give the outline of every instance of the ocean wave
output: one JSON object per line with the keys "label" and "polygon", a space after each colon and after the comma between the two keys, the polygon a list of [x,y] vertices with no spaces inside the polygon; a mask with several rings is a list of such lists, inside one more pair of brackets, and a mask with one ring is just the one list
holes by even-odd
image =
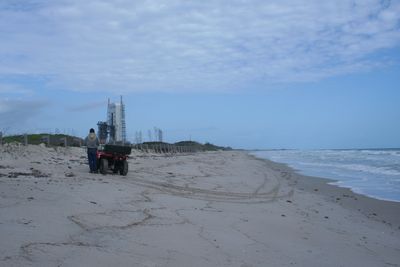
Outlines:
{"label": "ocean wave", "polygon": [[360,150],[361,153],[369,155],[387,156],[391,156],[400,157],[400,150]]}
{"label": "ocean wave", "polygon": [[360,172],[364,172],[374,174],[384,175],[395,176],[400,176],[400,171],[394,169],[390,167],[377,167],[369,165],[357,164],[349,164],[327,163],[322,163],[312,162],[314,163],[306,162],[298,162],[298,164],[303,166],[324,168],[326,167],[330,168],[341,169]]}
{"label": "ocean wave", "polygon": [[381,199],[386,199],[400,201],[400,149],[384,150],[386,149],[378,150],[364,149],[366,150],[301,150],[279,151],[266,151],[253,153],[258,156],[279,162],[285,163],[303,174],[328,178],[336,180],[336,185],[349,188],[356,192]]}

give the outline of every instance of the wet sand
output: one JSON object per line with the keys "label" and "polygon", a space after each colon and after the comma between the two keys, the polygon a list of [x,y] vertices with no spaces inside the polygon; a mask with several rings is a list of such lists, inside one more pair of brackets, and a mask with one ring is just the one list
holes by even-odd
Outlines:
{"label": "wet sand", "polygon": [[355,194],[348,190],[327,184],[328,180],[298,175],[285,165],[255,158],[243,152],[217,152],[171,155],[155,155],[134,153],[129,161],[130,170],[127,176],[92,174],[88,173],[85,151],[79,148],[55,149],[40,146],[16,147],[2,146],[0,152],[0,266],[283,266],[398,266],[400,262],[400,203],[375,200]]}

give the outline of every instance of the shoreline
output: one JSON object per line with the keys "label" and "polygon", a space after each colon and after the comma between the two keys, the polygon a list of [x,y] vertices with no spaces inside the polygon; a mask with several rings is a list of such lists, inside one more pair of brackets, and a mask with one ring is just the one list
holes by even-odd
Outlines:
{"label": "shoreline", "polygon": [[[400,203],[400,190],[395,187],[388,186],[392,183],[396,183],[399,173],[396,168],[396,163],[399,157],[393,158],[375,158],[375,155],[384,155],[389,157],[400,154],[400,149],[394,148],[388,149],[378,148],[379,154],[371,153],[372,149],[321,149],[309,150],[293,149],[296,154],[283,154],[283,158],[280,158],[280,154],[267,154],[262,153],[275,150],[245,150],[250,154],[280,163],[286,164],[298,174],[311,177],[317,177],[329,180],[334,185],[343,188],[350,189],[353,193],[380,200]],[[323,151],[336,151],[351,151],[352,155],[348,161],[338,163],[338,158],[339,154],[334,155],[328,154],[325,159],[325,153],[321,155],[313,153]],[[363,151],[362,155],[354,154],[354,151]],[[373,164],[373,161],[381,161],[380,165]],[[363,159],[365,153],[368,156],[372,155],[372,159],[367,157]],[[394,154],[388,154],[386,153],[394,149]],[[327,166],[326,170],[322,169],[322,166]],[[375,187],[381,188],[375,191]],[[317,158],[319,157],[324,158],[323,160]],[[363,162],[357,162],[363,160]],[[309,165],[314,167],[308,167]]]}
{"label": "shoreline", "polygon": [[385,224],[396,226],[397,225],[400,230],[400,202],[380,199],[357,193],[346,187],[342,187],[331,183],[337,182],[338,180],[323,177],[311,176],[301,174],[299,170],[294,169],[287,164],[274,161],[256,156],[257,155],[247,154],[256,159],[265,161],[271,168],[291,172],[298,180],[296,186],[300,191],[304,190],[310,193],[319,194],[324,196],[329,200],[357,212],[361,213],[367,217],[381,222]]}

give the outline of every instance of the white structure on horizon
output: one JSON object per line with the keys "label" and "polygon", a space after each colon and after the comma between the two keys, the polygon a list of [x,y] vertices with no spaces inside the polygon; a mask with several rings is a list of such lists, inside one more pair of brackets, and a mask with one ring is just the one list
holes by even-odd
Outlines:
{"label": "white structure on horizon", "polygon": [[[119,104],[118,102],[114,103],[110,103],[110,99],[108,99],[107,120],[107,124],[111,126],[111,125],[114,126],[115,130],[115,140],[109,140],[112,142],[120,142],[125,143],[126,141],[126,134],[125,113],[125,106],[122,100],[122,96],[121,96]],[[111,137],[112,139],[112,134]]]}

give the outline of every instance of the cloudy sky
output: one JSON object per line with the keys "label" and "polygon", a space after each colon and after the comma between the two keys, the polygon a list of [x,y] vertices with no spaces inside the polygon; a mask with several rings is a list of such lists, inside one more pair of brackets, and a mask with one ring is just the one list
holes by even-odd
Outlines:
{"label": "cloudy sky", "polygon": [[1,0],[0,5],[0,129],[6,133],[56,131],[67,132],[82,136],[100,120],[105,120],[107,98],[117,101],[122,93],[126,104],[128,136],[132,139],[136,131],[146,132],[156,126],[164,130],[166,141],[189,139],[243,148],[311,148],[400,147],[400,1],[352,0],[321,1],[317,0],[263,1],[259,0],[169,1],[93,0]]}

